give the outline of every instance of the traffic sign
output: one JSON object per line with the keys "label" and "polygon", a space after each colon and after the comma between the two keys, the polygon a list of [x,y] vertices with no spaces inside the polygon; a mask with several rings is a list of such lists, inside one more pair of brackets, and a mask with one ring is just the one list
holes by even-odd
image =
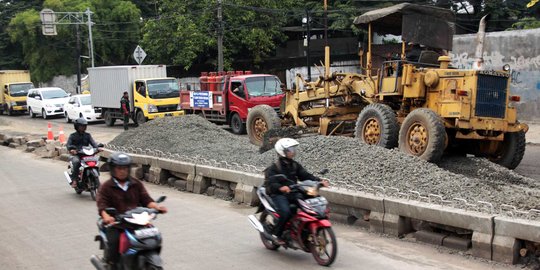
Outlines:
{"label": "traffic sign", "polygon": [[140,65],[141,65],[147,55],[143,49],[138,45],[135,50],[133,54],[133,56],[136,62]]}

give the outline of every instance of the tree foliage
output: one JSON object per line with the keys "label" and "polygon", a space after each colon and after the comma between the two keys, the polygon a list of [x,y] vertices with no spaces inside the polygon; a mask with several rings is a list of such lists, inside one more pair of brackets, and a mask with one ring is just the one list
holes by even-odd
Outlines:
{"label": "tree foliage", "polygon": [[[77,56],[76,51],[76,25],[57,25],[58,36],[43,36],[41,32],[41,24],[38,10],[49,8],[57,12],[64,12],[85,11],[87,7],[94,12],[93,19],[95,23],[93,30],[94,51],[96,65],[119,64],[126,64],[132,62],[130,56],[139,38],[139,31],[140,11],[131,1],[82,0],[47,0],[41,5],[18,13],[10,22],[8,32],[12,42],[21,47],[24,56],[23,63],[28,66],[34,79],[38,81],[46,81],[59,74],[71,74],[76,73]],[[82,54],[88,56],[88,34],[86,25],[79,26],[81,40]],[[84,63],[87,67],[90,63]]]}

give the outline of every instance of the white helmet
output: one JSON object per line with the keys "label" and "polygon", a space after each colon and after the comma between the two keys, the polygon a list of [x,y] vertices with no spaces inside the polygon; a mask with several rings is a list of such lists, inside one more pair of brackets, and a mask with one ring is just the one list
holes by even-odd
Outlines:
{"label": "white helmet", "polygon": [[286,157],[286,152],[293,151],[295,151],[296,146],[299,145],[299,142],[293,139],[289,138],[282,138],[277,141],[274,148],[275,148],[276,152],[282,157]]}

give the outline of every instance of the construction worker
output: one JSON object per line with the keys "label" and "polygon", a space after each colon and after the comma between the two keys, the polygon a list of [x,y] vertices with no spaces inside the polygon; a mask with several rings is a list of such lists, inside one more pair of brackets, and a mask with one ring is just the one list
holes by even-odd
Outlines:
{"label": "construction worker", "polygon": [[[124,92],[122,97],[120,101],[122,114],[123,114],[123,124],[124,130],[128,130],[128,127],[130,115],[130,106],[129,95],[127,91],[125,92]],[[135,126],[139,126],[138,125],[136,118],[137,117],[134,117],[132,118],[135,124]]]}

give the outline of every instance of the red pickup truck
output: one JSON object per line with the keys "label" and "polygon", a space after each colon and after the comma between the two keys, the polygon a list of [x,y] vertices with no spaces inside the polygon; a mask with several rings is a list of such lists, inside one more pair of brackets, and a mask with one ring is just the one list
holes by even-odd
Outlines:
{"label": "red pickup truck", "polygon": [[284,97],[282,90],[282,84],[277,76],[265,74],[253,74],[249,71],[231,71],[227,72],[202,72],[198,83],[192,84],[181,85],[180,98],[180,107],[187,114],[198,114],[217,124],[225,124],[229,125],[235,134],[244,134],[246,131],[246,122],[249,110],[258,105],[268,105],[278,112],[282,98]]}

